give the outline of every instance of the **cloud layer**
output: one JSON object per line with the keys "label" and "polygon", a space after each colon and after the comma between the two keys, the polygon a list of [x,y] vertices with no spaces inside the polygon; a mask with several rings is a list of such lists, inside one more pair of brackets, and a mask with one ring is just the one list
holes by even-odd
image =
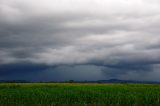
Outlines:
{"label": "cloud layer", "polygon": [[[160,80],[158,77],[151,77],[159,72],[158,71],[160,60],[160,38],[159,34],[160,20],[160,2],[156,0],[87,0],[24,0],[1,0],[0,4],[0,64],[3,66],[14,64],[18,67],[17,64],[33,64],[42,65],[50,67],[54,66],[63,67],[64,70],[78,70],[77,72],[86,73],[82,69],[93,70],[92,66],[94,67],[98,67],[96,72],[103,73],[101,80],[105,76],[108,78],[113,77],[125,79],[132,78],[132,79],[149,80]],[[139,76],[144,75],[147,76],[143,79]],[[73,68],[71,66],[80,67],[78,68]],[[0,73],[3,73],[2,68]],[[16,68],[12,71],[18,70]],[[70,66],[71,68],[65,68]],[[50,68],[46,70],[52,70]],[[73,74],[73,71],[69,72]]]}

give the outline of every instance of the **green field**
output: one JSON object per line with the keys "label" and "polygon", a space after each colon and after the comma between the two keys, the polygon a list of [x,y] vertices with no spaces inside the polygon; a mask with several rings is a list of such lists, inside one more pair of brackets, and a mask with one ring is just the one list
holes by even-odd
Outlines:
{"label": "green field", "polygon": [[89,84],[67,83],[37,83],[11,84],[5,83],[7,84],[0,84],[0,106],[160,106],[160,85],[142,84]]}

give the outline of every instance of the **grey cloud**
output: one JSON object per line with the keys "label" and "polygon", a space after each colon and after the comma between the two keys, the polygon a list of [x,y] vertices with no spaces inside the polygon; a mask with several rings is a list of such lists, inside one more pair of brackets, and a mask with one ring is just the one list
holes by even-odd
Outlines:
{"label": "grey cloud", "polygon": [[9,67],[4,66],[0,66],[0,70],[4,70],[2,71],[0,71],[0,80],[4,79],[13,80],[25,80],[23,79],[30,81],[61,81],[76,80],[78,81],[83,79],[84,80],[98,80],[103,79],[106,77],[99,71],[101,71],[101,67],[99,67],[92,65],[69,65],[69,66],[64,65],[53,67],[55,66],[49,67],[42,64],[41,65],[25,64],[18,64],[20,65],[13,64],[15,65],[11,64],[13,65],[6,65]]}
{"label": "grey cloud", "polygon": [[159,34],[160,18],[160,2],[157,0],[123,0],[119,1],[115,0],[101,0],[103,1],[95,0],[60,0],[45,0],[47,1],[39,0],[0,0],[0,5],[0,65],[25,63],[38,64],[42,64],[50,66],[69,65],[93,65],[96,67],[105,67],[98,72],[103,72],[111,75],[112,76],[117,76],[133,73],[136,77],[135,73],[152,72],[158,69],[151,67],[154,65],[160,63],[160,38]]}

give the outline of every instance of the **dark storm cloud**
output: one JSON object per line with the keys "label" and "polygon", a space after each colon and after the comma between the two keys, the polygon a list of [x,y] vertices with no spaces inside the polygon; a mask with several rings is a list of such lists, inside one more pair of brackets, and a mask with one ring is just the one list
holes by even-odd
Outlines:
{"label": "dark storm cloud", "polygon": [[[90,71],[94,67],[98,67],[95,72],[103,72],[107,79],[115,75],[118,78],[127,78],[132,75],[141,78],[137,75],[147,75],[144,79],[148,80],[149,72],[151,76],[157,73],[158,67],[160,63],[160,38],[159,34],[160,20],[160,2],[157,0],[120,0],[122,1],[114,0],[63,0],[45,0],[47,1],[39,0],[0,0],[0,62],[1,66],[0,70],[2,74],[13,73],[21,73],[19,67],[39,67],[37,70],[41,71],[41,66],[48,66],[45,72],[47,74],[49,67],[56,66],[63,67],[63,70],[69,68],[71,76],[75,76],[72,73],[76,74],[81,72],[85,73],[83,69]],[[13,65],[18,68],[11,67],[8,71],[4,71],[7,65]],[[57,71],[59,69],[51,69],[61,74],[56,75],[62,76],[63,71]],[[21,65],[25,63],[29,63],[28,66]],[[70,65],[76,66],[76,68],[70,67]],[[30,66],[30,64],[35,64],[35,66]],[[72,72],[74,68],[76,73]],[[23,70],[22,72],[27,72],[27,70]],[[82,69],[81,65],[84,66]]]}
{"label": "dark storm cloud", "polygon": [[[47,66],[40,64],[42,65],[24,64],[13,64],[11,65],[6,65],[0,66],[0,71],[1,69],[0,76],[0,80],[4,79],[13,80],[19,80],[36,81],[59,81],[78,80],[94,80],[103,79],[106,77],[99,71],[101,71],[101,67],[99,67],[92,65],[84,65],[72,66],[68,65],[54,66]],[[87,73],[92,73],[92,75],[86,74]]]}
{"label": "dark storm cloud", "polygon": [[0,76],[6,76],[4,75],[9,76],[7,75],[11,76],[9,75],[24,74],[38,71],[42,71],[47,69],[50,67],[43,65],[28,64],[27,63],[25,64],[14,64],[0,65],[0,71],[1,69],[0,74]]}

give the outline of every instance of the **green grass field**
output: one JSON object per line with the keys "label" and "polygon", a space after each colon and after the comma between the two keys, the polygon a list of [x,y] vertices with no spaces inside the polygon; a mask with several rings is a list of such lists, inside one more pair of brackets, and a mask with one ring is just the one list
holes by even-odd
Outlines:
{"label": "green grass field", "polygon": [[7,84],[0,84],[0,106],[160,106],[160,85],[142,84],[89,84],[67,83],[37,83],[11,84],[5,83]]}

